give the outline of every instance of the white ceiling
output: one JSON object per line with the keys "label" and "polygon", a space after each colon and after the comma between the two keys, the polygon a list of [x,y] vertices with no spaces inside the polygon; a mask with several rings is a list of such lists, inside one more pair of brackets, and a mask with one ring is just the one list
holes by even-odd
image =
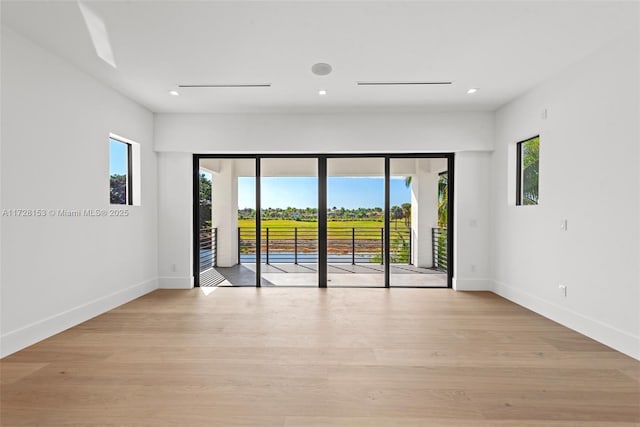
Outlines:
{"label": "white ceiling", "polygon": [[[63,57],[80,68],[155,112],[203,113],[208,112],[292,112],[493,110],[615,38],[618,34],[638,24],[637,2],[482,2],[377,2],[317,2],[117,1],[93,1],[85,3],[105,22],[115,57],[117,70],[98,58],[76,1],[1,1],[2,24]],[[455,81],[450,87],[357,87],[355,81]],[[227,84],[231,83],[273,83],[271,88],[181,89],[179,98],[167,94],[179,84]],[[334,72],[325,78],[313,75],[309,69],[315,62],[329,62]],[[465,94],[469,87],[481,88],[474,96]],[[327,89],[328,95],[320,98],[317,89]]]}

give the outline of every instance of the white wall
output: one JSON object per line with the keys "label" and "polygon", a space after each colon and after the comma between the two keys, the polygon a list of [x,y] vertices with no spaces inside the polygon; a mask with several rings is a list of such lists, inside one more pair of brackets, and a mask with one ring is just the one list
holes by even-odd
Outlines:
{"label": "white wall", "polygon": [[1,107],[2,136],[1,193],[3,209],[109,209],[109,132],[137,141],[141,145],[142,205],[128,208],[128,217],[2,217],[1,355],[6,355],[157,288],[157,246],[156,159],[152,150],[153,118],[151,113],[66,63],[6,29],[2,30]]}
{"label": "white wall", "polygon": [[[512,102],[496,113],[496,149],[492,157],[492,209],[494,239],[492,243],[494,287],[497,293],[628,354],[640,359],[640,251],[639,203],[640,195],[639,172],[640,119],[639,102],[639,44],[637,28],[551,80]],[[540,205],[531,207],[513,207],[514,142],[540,133]],[[558,289],[559,283],[567,286],[567,297],[562,297]],[[561,230],[560,225],[565,218],[569,221],[567,231]],[[548,113],[545,121],[540,114],[545,108]]]}
{"label": "white wall", "polygon": [[456,156],[455,172],[454,215],[454,276],[453,285],[456,290],[490,290],[492,285],[489,258],[491,220],[490,213],[490,196],[492,189],[490,184],[491,166],[491,152],[462,152]]}
{"label": "white wall", "polygon": [[319,153],[368,152],[444,152],[468,150],[491,150],[493,146],[493,113],[489,112],[462,113],[345,114],[279,114],[267,115],[181,114],[157,114],[155,124],[155,150],[160,151],[177,151],[203,153],[287,153],[308,152]]}
{"label": "white wall", "polygon": [[193,240],[192,235],[193,225],[193,164],[192,155],[185,153],[158,153],[158,191],[159,195],[158,206],[159,217],[158,222],[158,264],[159,286],[163,288],[174,288],[183,289],[193,287]]}

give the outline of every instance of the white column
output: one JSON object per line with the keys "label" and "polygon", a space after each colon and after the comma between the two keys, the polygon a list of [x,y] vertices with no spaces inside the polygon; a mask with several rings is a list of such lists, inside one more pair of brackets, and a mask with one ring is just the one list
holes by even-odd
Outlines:
{"label": "white column", "polygon": [[429,268],[433,267],[432,246],[432,228],[437,227],[438,205],[438,172],[432,173],[430,168],[429,159],[420,159],[416,169],[416,174],[412,176],[411,192],[412,214],[411,226],[413,261],[417,267]]}
{"label": "white column", "polygon": [[238,198],[238,180],[234,159],[225,159],[220,162],[219,172],[213,174],[212,181],[212,227],[217,228],[217,265],[220,267],[229,267],[237,264],[237,253],[238,249],[237,242],[237,234],[238,220],[237,216]]}

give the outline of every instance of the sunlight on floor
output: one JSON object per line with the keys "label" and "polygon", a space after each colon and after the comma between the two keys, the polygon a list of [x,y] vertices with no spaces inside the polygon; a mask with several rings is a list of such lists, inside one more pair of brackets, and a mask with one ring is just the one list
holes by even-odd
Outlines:
{"label": "sunlight on floor", "polygon": [[[214,291],[218,289],[217,285],[212,287],[201,287],[199,288],[204,295],[207,296],[214,292]],[[226,286],[224,285],[229,286],[230,284],[225,280],[224,282],[219,285],[221,285]]]}

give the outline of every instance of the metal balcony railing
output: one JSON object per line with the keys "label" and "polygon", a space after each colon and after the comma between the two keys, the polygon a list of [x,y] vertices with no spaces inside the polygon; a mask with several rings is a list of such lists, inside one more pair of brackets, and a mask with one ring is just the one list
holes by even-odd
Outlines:
{"label": "metal balcony railing", "polygon": [[448,265],[448,256],[447,233],[447,228],[432,228],[432,238],[433,260],[433,265],[435,269],[442,271],[447,271]]}
{"label": "metal balcony railing", "polygon": [[200,229],[199,236],[199,249],[200,271],[205,271],[213,267],[217,266],[217,228],[214,228],[205,226]]}
{"label": "metal balcony railing", "polygon": [[[382,264],[384,260],[384,227],[330,227],[327,231],[327,257],[329,263],[377,263]],[[318,261],[318,234],[316,228],[308,227],[266,227],[261,229],[261,262],[270,263],[313,263]],[[391,262],[411,264],[412,242],[411,232],[404,227],[401,231],[393,228],[390,232],[390,254]],[[256,232],[254,227],[238,227],[238,262],[252,263],[256,261]]]}

